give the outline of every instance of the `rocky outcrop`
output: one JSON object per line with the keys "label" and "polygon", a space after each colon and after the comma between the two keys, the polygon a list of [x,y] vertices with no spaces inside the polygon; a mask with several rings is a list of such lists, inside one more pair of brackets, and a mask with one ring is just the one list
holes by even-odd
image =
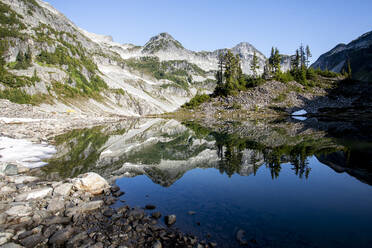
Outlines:
{"label": "rocky outcrop", "polygon": [[[196,237],[184,234],[173,229],[169,229],[161,225],[156,218],[150,217],[141,209],[124,206],[117,208],[112,208],[112,204],[118,200],[120,189],[116,186],[110,187],[104,179],[93,173],[86,174],[74,179],[66,179],[65,182],[46,181],[36,177],[37,183],[29,181],[20,180],[21,177],[27,177],[27,175],[18,174],[10,176],[0,173],[0,247],[118,247],[122,246],[149,247],[207,247],[206,244],[200,244]],[[100,184],[87,183],[92,179],[96,179]],[[172,224],[177,216],[172,216]],[[85,187],[80,187],[83,181]],[[9,192],[8,188],[15,189]]]}
{"label": "rocky outcrop", "polygon": [[348,44],[339,44],[335,47],[326,53],[320,56],[316,62],[310,66],[313,68],[319,68],[323,70],[327,69],[331,71],[337,72],[348,71],[348,64],[349,62],[352,70],[352,78],[356,80],[367,82],[372,82],[372,32],[368,32],[359,37]]}

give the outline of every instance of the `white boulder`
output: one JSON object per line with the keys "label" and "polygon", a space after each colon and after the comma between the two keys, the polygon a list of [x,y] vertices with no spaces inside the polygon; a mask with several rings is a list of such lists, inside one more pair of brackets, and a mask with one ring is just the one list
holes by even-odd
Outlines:
{"label": "white boulder", "polygon": [[79,176],[79,177],[72,180],[73,182],[74,187],[75,187],[79,190],[85,191],[95,195],[97,194],[101,194],[102,193],[104,189],[106,189],[110,187],[107,181],[102,177],[96,173],[90,172],[85,174]]}

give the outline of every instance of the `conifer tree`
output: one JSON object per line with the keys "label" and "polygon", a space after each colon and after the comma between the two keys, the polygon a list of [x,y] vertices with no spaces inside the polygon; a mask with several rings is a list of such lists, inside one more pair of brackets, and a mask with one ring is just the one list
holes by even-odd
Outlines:
{"label": "conifer tree", "polygon": [[347,66],[347,75],[348,79],[351,79],[352,77],[352,71],[350,61],[350,59],[348,59]]}
{"label": "conifer tree", "polygon": [[294,69],[297,70],[299,69],[300,61],[300,56],[299,51],[297,48],[296,51],[294,62]]}
{"label": "conifer tree", "polygon": [[306,47],[306,66],[309,67],[309,62],[311,61],[308,59],[312,57],[312,55],[308,44]]}
{"label": "conifer tree", "polygon": [[27,66],[31,65],[32,59],[32,54],[30,48],[31,47],[28,47],[27,52],[25,54],[25,59],[26,65],[29,65]]}
{"label": "conifer tree", "polygon": [[257,69],[259,69],[258,60],[258,58],[255,51],[254,52],[253,57],[251,62],[251,66],[250,68],[253,74],[253,77],[256,78],[257,76]]}
{"label": "conifer tree", "polygon": [[269,68],[272,73],[274,69],[274,59],[275,51],[274,47],[272,47],[271,52],[269,59]]}
{"label": "conifer tree", "polygon": [[216,74],[216,78],[217,82],[218,85],[222,85],[223,83],[223,78],[224,62],[224,56],[221,52],[218,57],[218,70]]}
{"label": "conifer tree", "polygon": [[305,52],[302,42],[299,49],[300,57],[300,66],[303,67],[305,66],[305,62],[306,60],[305,56]]}
{"label": "conifer tree", "polygon": [[275,49],[273,61],[274,72],[277,73],[279,73],[281,68],[280,69],[281,55],[280,56],[279,51],[276,47]]}

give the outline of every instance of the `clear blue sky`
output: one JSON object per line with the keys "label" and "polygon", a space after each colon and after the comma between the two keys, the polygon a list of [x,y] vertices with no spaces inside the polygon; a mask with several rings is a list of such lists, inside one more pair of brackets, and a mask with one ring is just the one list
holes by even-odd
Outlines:
{"label": "clear blue sky", "polygon": [[341,0],[310,0],[267,0],[263,1],[253,0],[46,0],[80,27],[94,33],[112,35],[115,41],[122,43],[132,43],[138,45],[144,45],[149,38],[161,32],[167,32],[182,43],[186,48],[197,51],[204,50],[214,50],[220,48],[230,48],[242,41],[248,41],[267,56],[272,46],[277,46],[282,54],[293,54],[300,43],[309,44],[313,54],[313,60],[339,43],[347,43],[364,33],[372,30],[372,0],[355,0],[351,1]]}

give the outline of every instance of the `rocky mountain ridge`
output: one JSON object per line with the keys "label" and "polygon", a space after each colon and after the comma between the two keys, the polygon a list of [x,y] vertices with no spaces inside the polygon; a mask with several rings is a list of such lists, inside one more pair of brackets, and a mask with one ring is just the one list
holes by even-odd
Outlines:
{"label": "rocky mountain ridge", "polygon": [[[210,93],[215,89],[214,72],[217,68],[217,56],[228,49],[221,49],[210,52],[194,52],[185,48],[169,34],[162,33],[153,37],[143,46],[115,43],[111,36],[93,34],[81,29],[49,4],[40,0],[3,0],[0,2],[2,19],[1,28],[5,34],[1,40],[3,47],[1,51],[4,61],[4,74],[0,81],[0,98],[5,98],[18,103],[30,103],[38,105],[47,112],[73,112],[97,114],[118,114],[131,116],[161,113],[174,111],[198,92]],[[248,43],[241,43],[231,49],[236,54],[240,54],[243,72],[250,74],[250,63],[254,52],[258,55],[261,74],[266,60],[264,55]],[[27,56],[32,58],[25,62]]]}
{"label": "rocky mountain ridge", "polygon": [[367,82],[372,82],[372,32],[367,32],[356,39],[352,41],[348,44],[339,44],[329,51],[320,56],[318,60],[310,66],[313,68],[319,68],[323,70],[327,69],[331,71],[337,72],[348,71],[348,64],[350,64],[352,72],[352,78],[356,80]]}

